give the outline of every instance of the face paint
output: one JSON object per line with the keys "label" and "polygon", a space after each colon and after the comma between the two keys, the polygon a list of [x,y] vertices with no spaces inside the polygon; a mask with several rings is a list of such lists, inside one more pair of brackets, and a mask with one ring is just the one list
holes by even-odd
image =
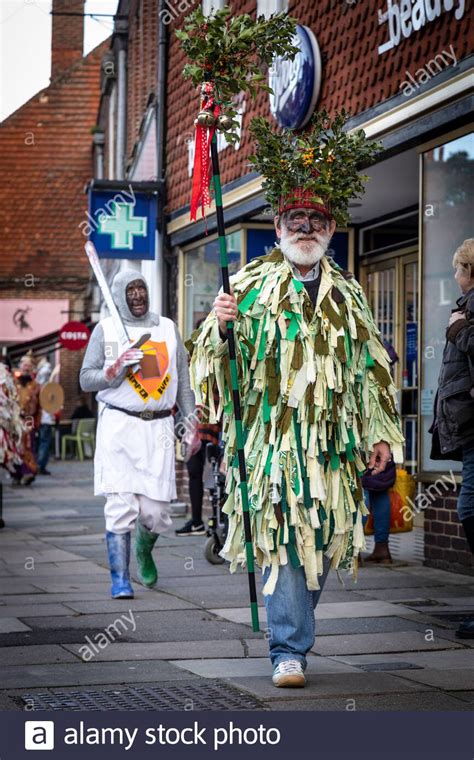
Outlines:
{"label": "face paint", "polygon": [[145,283],[140,279],[136,279],[130,283],[126,288],[126,301],[132,315],[137,318],[143,317],[147,313],[149,306],[147,289]]}

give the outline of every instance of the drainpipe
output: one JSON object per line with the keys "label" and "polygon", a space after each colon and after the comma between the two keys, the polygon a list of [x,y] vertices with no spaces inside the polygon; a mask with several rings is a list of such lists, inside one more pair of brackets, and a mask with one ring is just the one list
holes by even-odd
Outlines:
{"label": "drainpipe", "polygon": [[116,144],[115,179],[124,179],[125,151],[126,123],[126,28],[123,28],[124,21],[119,20],[117,25],[120,25],[120,32],[117,36],[117,79]]}
{"label": "drainpipe", "polygon": [[157,29],[158,48],[157,61],[157,83],[155,108],[156,116],[156,175],[158,190],[157,237],[157,275],[160,286],[159,291],[160,313],[166,314],[169,310],[166,296],[164,255],[165,243],[165,216],[164,209],[166,201],[165,192],[165,131],[167,62],[167,25],[162,21],[163,11],[167,11],[166,0],[158,0]]}

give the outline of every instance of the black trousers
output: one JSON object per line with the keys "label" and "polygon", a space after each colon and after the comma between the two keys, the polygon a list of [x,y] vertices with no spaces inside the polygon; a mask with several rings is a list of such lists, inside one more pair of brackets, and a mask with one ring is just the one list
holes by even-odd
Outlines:
{"label": "black trousers", "polygon": [[204,490],[203,481],[203,477],[206,459],[206,453],[207,441],[202,441],[200,450],[189,459],[187,466],[189,477],[189,491],[191,503],[193,525],[199,525],[202,521],[202,509]]}

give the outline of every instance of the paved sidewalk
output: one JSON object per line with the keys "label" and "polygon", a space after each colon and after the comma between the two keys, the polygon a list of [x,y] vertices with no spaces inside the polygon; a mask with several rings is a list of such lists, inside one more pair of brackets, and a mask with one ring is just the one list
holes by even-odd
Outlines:
{"label": "paved sidewalk", "polygon": [[161,575],[156,590],[147,590],[135,583],[135,600],[111,601],[103,533],[102,500],[92,497],[92,464],[51,462],[53,477],[41,477],[29,488],[4,487],[4,515],[7,527],[0,532],[0,709],[151,709],[378,710],[471,710],[474,699],[474,642],[455,639],[457,623],[464,613],[474,613],[473,578],[425,568],[415,561],[386,568],[363,568],[355,585],[348,579],[344,588],[332,572],[317,611],[317,642],[309,660],[307,688],[302,690],[274,689],[264,635],[252,633],[247,602],[247,581],[245,573],[230,576],[226,567],[209,565],[203,556],[204,538],[175,538],[173,529],[183,522],[177,519],[169,535],[160,537],[156,554]]}

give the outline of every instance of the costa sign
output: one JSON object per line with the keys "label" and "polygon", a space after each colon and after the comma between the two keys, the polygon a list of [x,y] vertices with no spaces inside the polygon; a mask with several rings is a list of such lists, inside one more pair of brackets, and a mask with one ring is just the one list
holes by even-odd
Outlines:
{"label": "costa sign", "polygon": [[59,338],[61,346],[71,351],[83,349],[87,344],[91,333],[88,327],[83,323],[75,321],[72,321],[65,324],[61,329],[59,334]]}
{"label": "costa sign", "polygon": [[292,61],[283,57],[275,57],[269,71],[269,84],[273,91],[270,95],[270,111],[280,126],[287,128],[298,129],[304,127],[309,120],[314,110],[319,96],[321,84],[321,57],[318,42],[311,29],[305,26],[297,25],[293,44],[300,49]]}

